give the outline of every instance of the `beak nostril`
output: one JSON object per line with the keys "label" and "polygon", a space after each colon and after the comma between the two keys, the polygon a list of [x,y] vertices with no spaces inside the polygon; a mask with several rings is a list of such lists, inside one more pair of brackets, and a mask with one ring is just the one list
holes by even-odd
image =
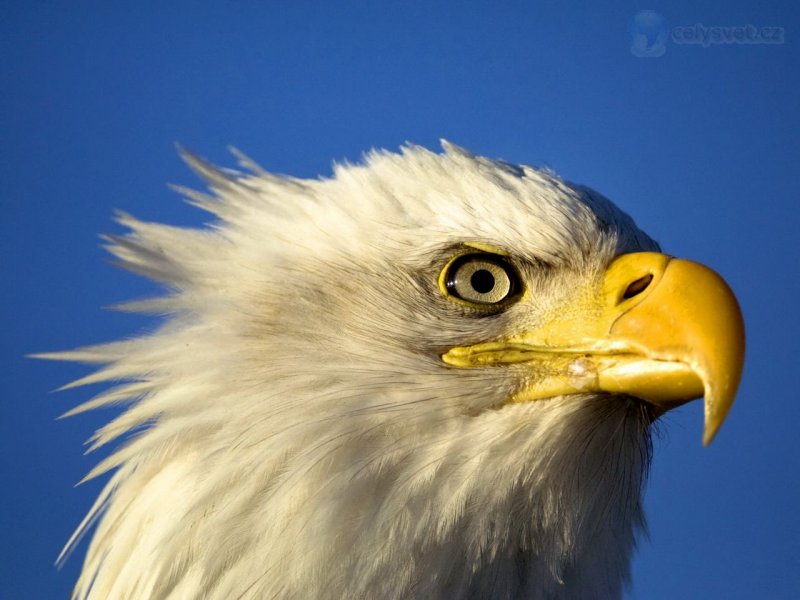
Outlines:
{"label": "beak nostril", "polygon": [[635,280],[628,286],[622,296],[622,300],[626,300],[639,294],[647,288],[653,279],[653,274],[648,274]]}

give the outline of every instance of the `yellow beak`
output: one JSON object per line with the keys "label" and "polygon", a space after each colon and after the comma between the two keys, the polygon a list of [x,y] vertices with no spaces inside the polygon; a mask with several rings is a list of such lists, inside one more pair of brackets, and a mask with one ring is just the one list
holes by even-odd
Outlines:
{"label": "yellow beak", "polygon": [[508,402],[524,402],[587,392],[623,393],[638,397],[665,411],[698,397],[705,397],[705,424],[703,442],[709,444],[724,420],[733,402],[742,372],[745,342],[743,319],[736,298],[726,283],[717,273],[700,264],[655,253],[637,253],[619,256],[609,265],[599,290],[588,297],[578,294],[573,304],[564,308],[563,315],[536,329],[503,340],[453,348],[441,357],[450,366],[470,368],[527,363],[537,372]]}

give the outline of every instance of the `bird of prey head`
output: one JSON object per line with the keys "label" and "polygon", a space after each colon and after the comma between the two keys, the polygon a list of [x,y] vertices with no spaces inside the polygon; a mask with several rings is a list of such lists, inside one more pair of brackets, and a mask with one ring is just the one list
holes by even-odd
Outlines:
{"label": "bird of prey head", "polygon": [[210,195],[183,189],[191,202],[216,215],[213,224],[202,230],[171,227],[119,216],[130,233],[109,239],[109,249],[124,267],[165,284],[165,296],[125,307],[167,316],[160,329],[144,337],[48,356],[99,364],[99,370],[72,385],[114,381],[114,386],[72,412],[121,403],[127,408],[93,436],[95,447],[123,437],[125,443],[88,475],[113,474],[75,537],[96,523],[75,598],[333,599],[480,598],[620,598],[636,536],[643,526],[641,490],[650,459],[650,426],[664,411],[694,398],[705,397],[705,442],[711,441],[733,401],[743,363],[743,326],[736,301],[724,281],[706,266],[660,254],[658,245],[607,199],[590,189],[569,184],[548,172],[486,159],[445,143],[443,155],[408,146],[399,154],[372,152],[361,166],[337,166],[331,179],[306,180],[268,174],[242,156],[243,172],[218,169],[188,154],[187,161],[209,183]]}

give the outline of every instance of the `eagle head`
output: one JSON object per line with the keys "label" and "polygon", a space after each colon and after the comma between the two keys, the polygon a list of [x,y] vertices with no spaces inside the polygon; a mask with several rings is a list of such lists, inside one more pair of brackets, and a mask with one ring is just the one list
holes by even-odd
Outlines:
{"label": "eagle head", "polygon": [[113,474],[72,541],[97,522],[74,596],[78,598],[354,598],[620,598],[636,536],[643,527],[641,489],[650,462],[650,427],[663,412],[694,398],[705,397],[705,442],[712,440],[733,400],[743,364],[743,326],[736,300],[724,281],[706,266],[668,256],[613,203],[590,189],[566,183],[550,172],[483,158],[446,143],[442,155],[409,145],[400,154],[373,152],[361,166],[339,165],[331,178],[310,180],[268,174],[240,155],[244,172],[220,170],[186,153],[187,162],[208,182],[211,193],[182,190],[190,202],[214,214],[215,222],[203,230],[179,228],[118,216],[130,233],[109,239],[109,249],[124,267],[164,284],[163,297],[126,304],[124,308],[166,316],[159,330],[137,338],[49,356],[100,365],[77,384],[112,381],[115,385],[72,412],[123,402],[125,409],[94,435],[94,448],[122,437],[124,443],[88,475]]}

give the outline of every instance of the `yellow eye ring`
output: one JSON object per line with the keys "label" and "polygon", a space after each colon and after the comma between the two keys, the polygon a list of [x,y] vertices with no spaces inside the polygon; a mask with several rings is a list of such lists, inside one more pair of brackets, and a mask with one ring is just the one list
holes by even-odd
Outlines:
{"label": "yellow eye ring", "polygon": [[440,287],[444,295],[468,305],[480,308],[488,308],[502,306],[511,298],[517,295],[521,288],[519,277],[516,271],[507,260],[497,255],[485,253],[470,253],[457,256],[446,265],[440,276]]}

